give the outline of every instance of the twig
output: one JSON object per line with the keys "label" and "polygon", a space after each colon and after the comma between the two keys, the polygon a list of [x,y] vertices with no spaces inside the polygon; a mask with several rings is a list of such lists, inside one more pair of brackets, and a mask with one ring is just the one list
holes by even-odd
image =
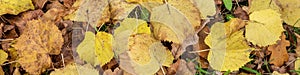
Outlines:
{"label": "twig", "polygon": [[161,65],[160,67],[163,73],[163,75],[167,75],[166,74],[164,71],[163,67]]}
{"label": "twig", "polygon": [[188,53],[197,53],[209,51],[211,49],[205,49],[203,50],[191,51]]}
{"label": "twig", "polygon": [[11,41],[15,39],[13,39],[0,39],[0,41]]}
{"label": "twig", "polygon": [[14,63],[18,62],[16,61],[10,61],[12,62],[8,62],[0,65],[2,66]]}
{"label": "twig", "polygon": [[61,54],[63,65],[65,68],[64,56],[62,53]]}

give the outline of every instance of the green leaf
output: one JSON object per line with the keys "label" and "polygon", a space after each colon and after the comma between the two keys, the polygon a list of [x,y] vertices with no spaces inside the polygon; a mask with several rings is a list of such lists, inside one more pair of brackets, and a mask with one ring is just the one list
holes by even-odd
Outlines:
{"label": "green leaf", "polygon": [[228,9],[230,12],[232,8],[232,0],[223,0],[223,2],[227,10]]}

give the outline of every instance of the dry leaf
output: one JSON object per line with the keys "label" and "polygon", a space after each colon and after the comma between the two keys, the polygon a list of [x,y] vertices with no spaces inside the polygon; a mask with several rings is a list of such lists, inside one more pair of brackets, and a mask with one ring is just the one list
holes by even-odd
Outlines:
{"label": "dry leaf", "polygon": [[[201,20],[200,16],[201,18],[200,14],[201,16],[200,12],[194,5],[190,0],[169,0],[168,2],[170,6],[176,7],[175,8],[175,9],[182,13],[186,18],[188,21],[186,22],[190,22],[190,23],[195,29],[201,26]],[[171,14],[173,14],[171,13],[175,11],[170,11],[170,15]],[[164,9],[167,10],[169,9]],[[169,13],[169,12],[165,12],[168,13]],[[181,19],[176,19],[179,20]],[[207,7],[206,9],[208,9]],[[175,13],[174,15],[176,15]]]}
{"label": "dry leaf", "polygon": [[151,28],[146,26],[148,25],[146,21],[141,20],[132,18],[125,18],[120,24],[120,28],[119,26],[116,30],[115,28],[114,35],[114,40],[115,40],[113,44],[113,49],[115,53],[115,55],[118,55],[124,52],[129,50],[129,43],[128,45],[129,41],[129,37],[132,35],[146,33],[144,34],[149,34],[151,33],[150,29]]}
{"label": "dry leaf", "polygon": [[0,49],[0,64],[2,64],[7,61],[8,54],[4,51],[5,50]]}
{"label": "dry leaf", "polygon": [[92,32],[89,31],[85,33],[85,39],[78,45],[77,50],[76,50],[79,55],[80,58],[85,61],[95,66],[99,64],[102,66],[109,62],[112,58],[113,58],[114,54],[112,50],[112,44],[113,38],[112,40],[112,35],[104,32],[98,32],[96,36],[94,36],[96,35]]}
{"label": "dry leaf", "polygon": [[290,75],[288,73],[280,74],[280,73],[276,71],[272,71],[274,72],[270,75]]}
{"label": "dry leaf", "polygon": [[300,19],[299,13],[300,15],[300,8],[299,10],[300,5],[300,1],[298,0],[275,0],[278,1],[277,3],[280,7],[282,10],[283,11],[280,11],[282,15],[281,17],[284,21],[286,23],[291,26],[298,27],[300,27],[300,22],[297,21]]}
{"label": "dry leaf", "polygon": [[207,59],[208,59],[209,62],[211,67],[214,69],[221,71],[225,71],[232,70],[230,71],[239,70],[239,68],[248,62],[252,60],[247,57],[249,57],[252,50],[247,44],[244,37],[243,36],[243,32],[245,31],[240,30],[235,32],[227,33],[225,33],[233,29],[229,29],[229,30],[224,27],[229,25],[225,25],[222,23],[217,23],[212,26],[210,34],[206,37],[205,42],[210,48],[211,48]]}
{"label": "dry leaf", "polygon": [[18,38],[15,40],[17,41],[15,45],[13,45],[17,50],[18,56],[19,54],[19,58],[17,61],[21,64],[22,68],[26,70],[28,73],[33,74],[39,74],[41,73],[51,66],[51,59],[49,55],[56,55],[60,53],[63,43],[62,33],[60,32],[54,23],[50,21],[37,20],[33,20],[28,22],[25,29],[23,34]]}
{"label": "dry leaf", "polygon": [[145,2],[154,2],[163,3],[164,0],[126,0],[126,2],[133,3],[140,3],[141,4]]}
{"label": "dry leaf", "polygon": [[160,66],[161,66],[165,63],[168,56],[167,51],[165,47],[157,40],[156,40],[148,34],[136,34],[138,35],[133,35],[129,40],[130,51],[123,52],[123,53],[119,55],[120,61],[120,68],[127,72],[132,74],[145,75],[150,75],[155,73],[159,70]]}
{"label": "dry leaf", "polygon": [[107,0],[99,0],[101,1],[95,0],[80,0],[76,1],[72,7],[77,8],[79,8],[74,12],[72,13],[67,16],[64,17],[64,19],[69,19],[74,21],[87,22],[93,27],[98,26],[96,27],[100,26],[106,22],[108,22],[110,18],[109,3],[109,1]]}
{"label": "dry leaf", "polygon": [[30,9],[34,9],[34,7],[31,0],[1,0],[0,3],[0,7],[1,7],[0,11],[0,15],[7,14],[11,14],[15,15],[19,14],[19,13]]}
{"label": "dry leaf", "polygon": [[300,35],[296,33],[294,33],[297,39],[297,43],[295,51],[296,51],[297,56],[300,56]]}
{"label": "dry leaf", "polygon": [[298,57],[295,62],[295,70],[300,70],[300,58]]}
{"label": "dry leaf", "polygon": [[270,45],[268,48],[269,51],[272,51],[272,53],[269,60],[271,64],[273,64],[278,67],[282,66],[284,63],[284,62],[288,61],[289,56],[287,52],[286,47],[290,45],[290,43],[287,39],[286,41],[286,35],[285,37],[284,33],[282,33],[281,40],[277,42],[278,43],[274,45]]}
{"label": "dry leaf", "polygon": [[112,0],[111,2],[110,0],[110,5],[111,7],[110,8],[112,21],[115,25],[116,24],[127,17],[132,10],[136,7],[137,7],[137,4],[131,4],[124,1],[126,0]]}
{"label": "dry leaf", "polygon": [[67,66],[61,69],[57,69],[49,74],[52,75],[99,75],[98,71],[91,66],[90,64],[86,64],[82,66],[83,65],[75,64],[68,64]]}
{"label": "dry leaf", "polygon": [[178,67],[178,70],[177,70],[175,75],[195,75],[196,71],[195,66],[194,68],[195,64],[192,62],[186,62],[186,61],[181,59],[180,61],[179,59],[180,63]]}
{"label": "dry leaf", "polygon": [[189,0],[193,2],[193,3],[198,9],[201,13],[201,18],[206,18],[208,16],[214,16],[216,14],[216,10],[215,1],[213,0]]}
{"label": "dry leaf", "polygon": [[276,12],[280,12],[278,11],[280,10],[278,6],[276,5],[275,0],[252,0],[250,6],[250,10],[249,8],[250,13],[257,11],[268,9],[272,9],[276,11]]}
{"label": "dry leaf", "polygon": [[32,0],[33,3],[36,8],[41,9],[42,9],[47,1],[48,0]]}
{"label": "dry leaf", "polygon": [[268,9],[264,10],[256,11],[251,14],[250,15],[250,20],[251,20],[245,28],[246,28],[246,31],[245,36],[247,40],[251,42],[255,45],[261,46],[265,46],[269,45],[276,44],[276,41],[280,39],[280,36],[281,34],[284,30],[282,25],[282,21],[280,17],[280,14],[278,13],[274,10],[270,9]]}
{"label": "dry leaf", "polygon": [[5,73],[2,68],[1,66],[0,68],[0,75],[5,75]]}
{"label": "dry leaf", "polygon": [[109,69],[104,71],[103,75],[125,75],[121,73],[123,73],[123,71],[118,68],[116,68],[116,70],[115,68],[113,72],[111,69]]}

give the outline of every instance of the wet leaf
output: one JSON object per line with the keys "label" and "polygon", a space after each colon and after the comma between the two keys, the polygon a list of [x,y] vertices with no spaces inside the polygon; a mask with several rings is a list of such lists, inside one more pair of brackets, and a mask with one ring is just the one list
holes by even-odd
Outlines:
{"label": "wet leaf", "polygon": [[48,68],[50,68],[52,62],[50,56],[48,55],[56,55],[60,53],[62,47],[64,40],[63,42],[62,34],[53,22],[49,21],[39,20],[34,20],[27,22],[26,27],[23,34],[18,38],[15,40],[17,41],[15,45],[12,46],[17,49],[17,52],[19,56],[19,58],[17,61],[21,64],[22,68],[26,70],[26,72],[30,73],[31,74],[39,74],[43,72]]}
{"label": "wet leaf", "polygon": [[261,46],[265,46],[269,45],[276,44],[276,41],[280,39],[280,36],[281,34],[284,30],[282,25],[282,21],[280,17],[280,14],[278,13],[274,10],[270,9],[268,9],[264,10],[256,11],[251,14],[250,15],[250,20],[251,20],[245,28],[246,28],[246,31],[245,36],[247,40],[251,42],[255,45]]}
{"label": "wet leaf", "polygon": [[269,60],[271,64],[273,64],[278,67],[282,66],[284,63],[284,62],[288,61],[289,57],[288,53],[286,49],[286,47],[290,45],[290,43],[287,39],[286,41],[286,37],[283,33],[281,36],[281,40],[276,42],[278,43],[274,45],[270,45],[268,48],[268,50],[272,52],[272,53]]}
{"label": "wet leaf", "polygon": [[30,9],[34,9],[34,7],[31,0],[1,0],[0,3],[0,7],[1,7],[0,11],[0,15],[7,14],[11,14],[15,15],[19,14],[19,13]]}
{"label": "wet leaf", "polygon": [[211,49],[210,50],[207,60],[209,61],[210,65],[212,68],[220,71],[237,70],[245,64],[250,61],[252,60],[248,58],[250,55],[251,50],[252,50],[247,44],[244,37],[243,36],[243,32],[245,32],[241,30],[229,33],[225,33],[234,29],[226,29],[226,27],[224,26],[228,26],[231,24],[229,23],[226,24],[230,24],[228,25],[224,25],[223,23],[217,23],[212,26],[210,34],[206,37],[205,42]]}

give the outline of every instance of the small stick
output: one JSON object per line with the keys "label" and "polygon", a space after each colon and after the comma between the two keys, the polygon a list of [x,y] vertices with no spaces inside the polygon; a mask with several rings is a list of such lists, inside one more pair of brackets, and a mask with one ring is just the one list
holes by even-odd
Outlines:
{"label": "small stick", "polygon": [[15,39],[0,39],[0,41],[10,41]]}
{"label": "small stick", "polygon": [[203,50],[192,51],[188,53],[197,53],[209,51],[211,49],[205,49]]}
{"label": "small stick", "polygon": [[65,68],[64,56],[62,53],[61,54],[63,65]]}
{"label": "small stick", "polygon": [[14,63],[18,62],[16,61],[10,61],[12,62],[8,62],[0,65],[2,66]]}
{"label": "small stick", "polygon": [[161,69],[163,73],[163,75],[166,75],[162,66],[160,66]]}

